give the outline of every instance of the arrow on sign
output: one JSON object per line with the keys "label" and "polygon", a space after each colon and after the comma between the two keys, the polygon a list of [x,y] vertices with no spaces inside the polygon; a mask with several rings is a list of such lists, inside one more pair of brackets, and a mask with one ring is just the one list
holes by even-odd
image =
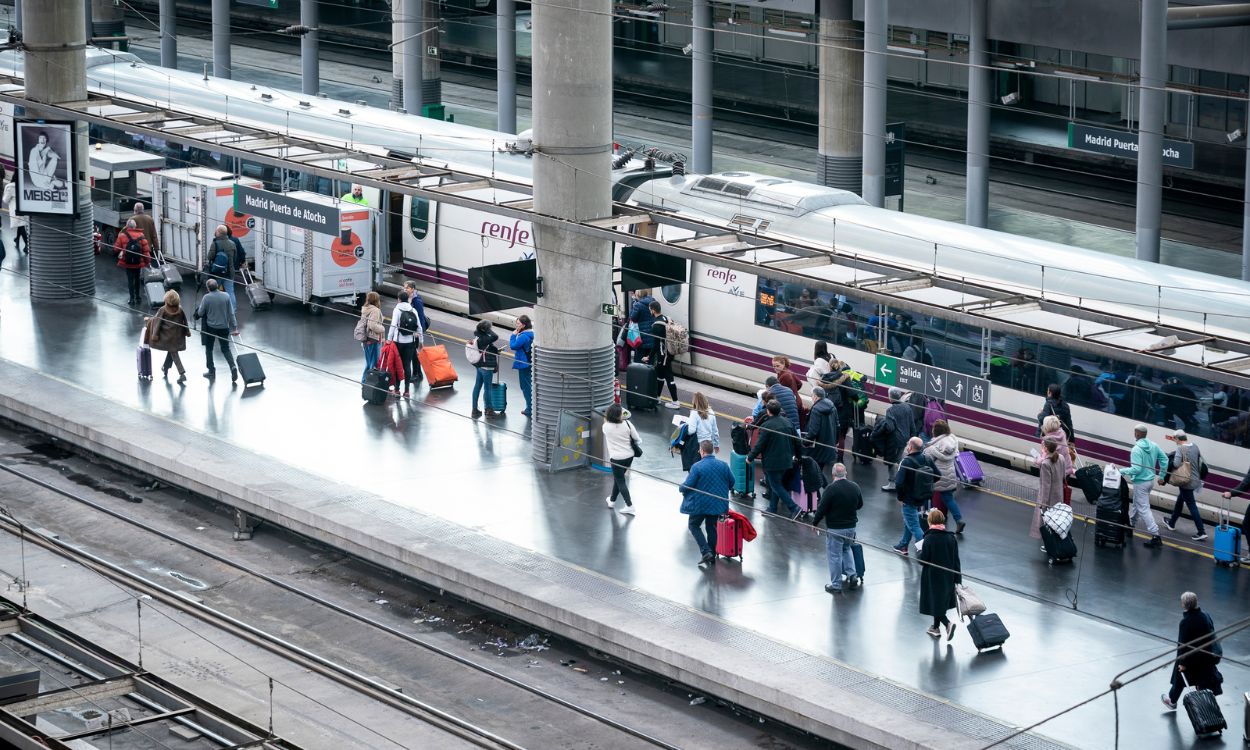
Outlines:
{"label": "arrow on sign", "polygon": [[880,377],[887,380],[889,376],[893,374],[893,371],[888,368],[888,362],[882,362],[882,363],[879,369]]}

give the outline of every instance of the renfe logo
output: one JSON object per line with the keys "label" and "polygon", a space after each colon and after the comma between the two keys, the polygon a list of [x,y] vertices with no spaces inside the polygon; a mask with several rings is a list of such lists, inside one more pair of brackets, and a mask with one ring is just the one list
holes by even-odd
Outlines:
{"label": "renfe logo", "polygon": [[708,268],[706,274],[709,278],[718,280],[723,284],[731,284],[737,282],[737,274],[730,270],[722,268]]}
{"label": "renfe logo", "polygon": [[484,221],[481,226],[481,234],[484,240],[488,238],[500,239],[507,242],[509,250],[518,244],[527,245],[532,234],[528,228],[522,228],[522,222],[518,219],[513,225],[509,226],[488,221]]}

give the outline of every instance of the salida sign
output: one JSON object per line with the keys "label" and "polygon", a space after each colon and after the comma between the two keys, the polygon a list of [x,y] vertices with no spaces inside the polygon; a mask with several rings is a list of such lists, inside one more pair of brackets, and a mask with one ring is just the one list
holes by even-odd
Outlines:
{"label": "salida sign", "polygon": [[[1068,147],[1089,152],[1107,154],[1136,160],[1139,150],[1138,133],[1101,128],[1073,123],[1068,123]],[[1194,147],[1192,143],[1168,139],[1164,139],[1162,153],[1164,164],[1191,170],[1194,162]]]}

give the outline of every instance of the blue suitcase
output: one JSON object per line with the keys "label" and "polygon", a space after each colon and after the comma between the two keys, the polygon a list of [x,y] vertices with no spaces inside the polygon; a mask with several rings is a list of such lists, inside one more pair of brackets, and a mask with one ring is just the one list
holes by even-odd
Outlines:
{"label": "blue suitcase", "polygon": [[506,411],[507,405],[507,384],[497,382],[489,384],[486,390],[486,408],[502,413]]}
{"label": "blue suitcase", "polygon": [[754,497],[754,465],[748,461],[746,455],[731,451],[731,457],[730,466],[732,475],[734,479],[733,494],[744,497]]}
{"label": "blue suitcase", "polygon": [[863,580],[866,570],[864,559],[863,548],[861,544],[857,542],[852,542],[851,547],[852,555],[854,560],[856,576]]}
{"label": "blue suitcase", "polygon": [[1220,515],[1220,522],[1214,531],[1213,552],[1215,563],[1222,566],[1232,566],[1237,564],[1241,541],[1241,530],[1229,524],[1228,512],[1226,508]]}

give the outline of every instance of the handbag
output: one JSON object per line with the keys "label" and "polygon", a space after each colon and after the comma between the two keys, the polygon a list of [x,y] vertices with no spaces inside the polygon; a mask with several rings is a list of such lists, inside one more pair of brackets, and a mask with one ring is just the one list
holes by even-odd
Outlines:
{"label": "handbag", "polygon": [[368,341],[368,331],[367,322],[363,316],[358,321],[355,327],[353,335],[355,340],[362,343]]}
{"label": "handbag", "polygon": [[986,606],[982,601],[968,586],[961,584],[956,584],[955,589],[958,613],[962,617],[970,617],[984,613],[986,610]]}
{"label": "handbag", "polygon": [[630,444],[635,458],[643,456],[643,450],[632,424],[629,424],[630,438]]}
{"label": "handbag", "polygon": [[1168,484],[1178,487],[1186,487],[1192,482],[1193,474],[1193,465],[1182,450],[1178,452],[1181,461],[1180,466],[1170,472],[1167,481]]}
{"label": "handbag", "polygon": [[637,349],[642,344],[641,334],[637,322],[630,322],[625,330],[625,343],[631,348]]}

